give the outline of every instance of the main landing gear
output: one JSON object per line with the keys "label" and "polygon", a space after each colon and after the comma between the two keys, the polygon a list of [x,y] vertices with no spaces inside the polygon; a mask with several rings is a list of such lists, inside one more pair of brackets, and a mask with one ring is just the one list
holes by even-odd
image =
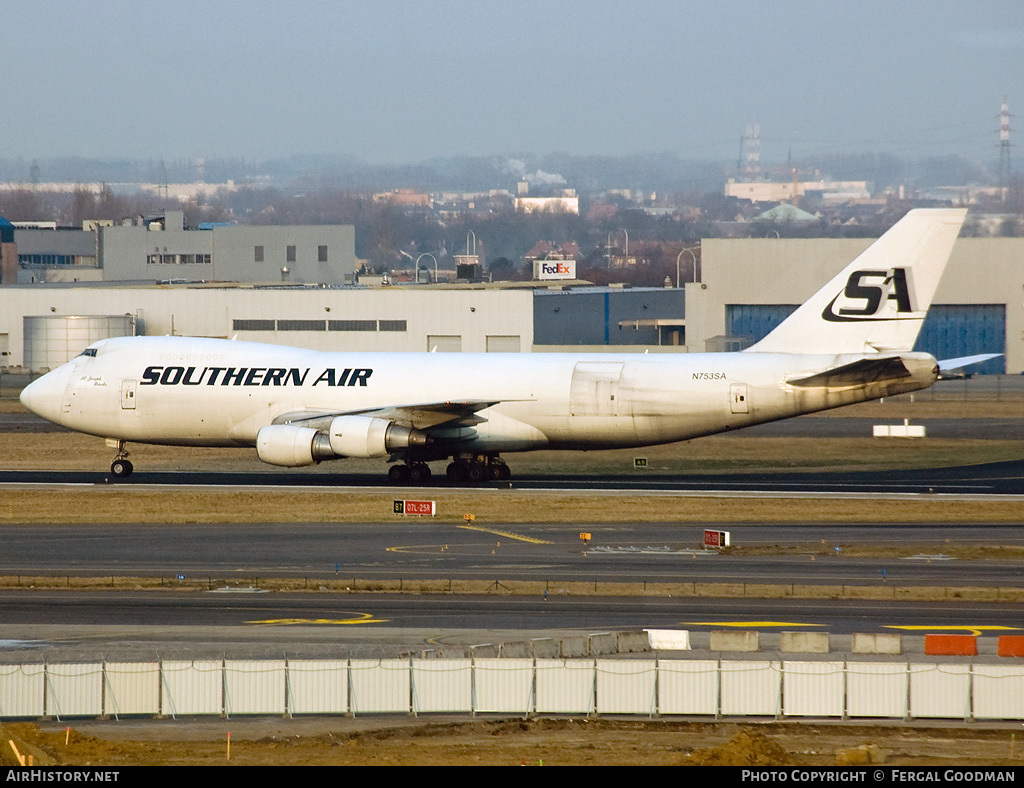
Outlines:
{"label": "main landing gear", "polygon": [[458,483],[466,482],[477,483],[488,481],[508,480],[511,476],[511,470],[499,456],[495,455],[475,455],[468,457],[455,457],[446,470],[447,477],[450,481]]}
{"label": "main landing gear", "polygon": [[125,441],[121,440],[117,440],[109,442],[117,448],[117,453],[111,465],[111,472],[113,476],[120,478],[127,478],[133,473],[133,464],[127,459],[129,455],[125,448]]}
{"label": "main landing gear", "polygon": [[412,462],[414,463],[392,465],[388,472],[389,481],[394,484],[421,484],[426,482],[431,476],[430,466],[423,462]]}
{"label": "main landing gear", "polygon": [[[511,478],[511,470],[497,454],[478,454],[480,455],[455,456],[446,469],[446,477],[451,482],[459,484],[468,482],[474,484],[490,481],[503,481]],[[431,476],[430,467],[424,462],[409,462],[392,465],[388,472],[388,479],[393,484],[410,484],[415,485],[426,484]]]}

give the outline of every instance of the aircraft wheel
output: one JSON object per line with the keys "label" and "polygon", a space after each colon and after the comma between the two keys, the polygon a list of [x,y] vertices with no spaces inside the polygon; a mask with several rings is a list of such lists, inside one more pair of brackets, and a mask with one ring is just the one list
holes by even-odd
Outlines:
{"label": "aircraft wheel", "polygon": [[465,481],[467,476],[465,467],[461,463],[453,462],[447,466],[446,475],[449,481],[457,483]]}
{"label": "aircraft wheel", "polygon": [[396,484],[401,484],[409,481],[411,475],[409,466],[400,464],[392,465],[388,472],[388,477],[390,482]]}
{"label": "aircraft wheel", "polygon": [[133,473],[133,466],[131,462],[123,459],[119,459],[114,461],[111,465],[111,472],[115,477],[122,478],[127,478]]}
{"label": "aircraft wheel", "polygon": [[503,481],[507,480],[511,478],[511,471],[508,465],[503,464],[498,466],[499,470],[499,474],[497,478]]}
{"label": "aircraft wheel", "polygon": [[483,481],[488,477],[487,466],[481,463],[473,462],[470,465],[467,471],[467,479],[473,483],[478,483]]}
{"label": "aircraft wheel", "polygon": [[409,466],[408,478],[411,483],[416,484],[423,483],[430,479],[431,473],[429,466],[425,463],[417,463]]}
{"label": "aircraft wheel", "polygon": [[491,480],[499,480],[501,477],[501,468],[504,466],[496,465],[490,465],[486,467],[487,473],[487,478]]}

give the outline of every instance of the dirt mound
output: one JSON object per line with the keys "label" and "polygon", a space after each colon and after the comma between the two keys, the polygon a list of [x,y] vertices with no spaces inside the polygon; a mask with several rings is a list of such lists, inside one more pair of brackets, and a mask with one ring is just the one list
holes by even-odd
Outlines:
{"label": "dirt mound", "polygon": [[[0,765],[13,765],[12,739],[22,755],[33,754],[35,766],[58,765],[369,765],[733,765],[752,767],[794,765],[835,765],[839,758],[875,763],[884,755],[885,763],[899,765],[1020,765],[1023,761],[1015,748],[1014,723],[998,729],[906,725],[870,726],[774,722],[762,724],[745,723],[581,718],[483,719],[467,720],[445,717],[423,719],[383,715],[375,719],[301,718],[204,719],[95,721],[79,719],[70,730],[66,721],[21,722],[0,725]],[[892,750],[863,743],[883,740]]]}
{"label": "dirt mound", "polygon": [[762,732],[762,730],[740,730],[727,742],[719,746],[696,750],[688,757],[688,762],[694,765],[711,766],[769,766],[792,765],[796,763],[786,750]]}
{"label": "dirt mound", "polygon": [[[19,766],[18,756],[31,760],[33,766],[44,766],[61,765],[62,761],[51,748],[46,746],[46,736],[34,723],[9,723],[0,727],[0,766]],[[73,735],[76,741],[82,738],[76,731]]]}

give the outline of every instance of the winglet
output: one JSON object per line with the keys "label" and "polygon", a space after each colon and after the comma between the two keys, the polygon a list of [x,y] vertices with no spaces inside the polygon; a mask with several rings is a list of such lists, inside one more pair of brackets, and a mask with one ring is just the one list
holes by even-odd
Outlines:
{"label": "winglet", "polygon": [[966,214],[966,209],[918,209],[910,212],[827,284],[763,339],[747,350],[751,352],[834,354],[908,351],[912,349]]}

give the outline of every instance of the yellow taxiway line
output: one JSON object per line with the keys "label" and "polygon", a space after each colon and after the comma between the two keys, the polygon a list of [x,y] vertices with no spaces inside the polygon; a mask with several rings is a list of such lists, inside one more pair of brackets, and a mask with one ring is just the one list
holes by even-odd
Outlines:
{"label": "yellow taxiway line", "polygon": [[458,528],[493,534],[505,538],[536,544],[554,544],[552,542],[509,532],[475,526],[461,525]]}
{"label": "yellow taxiway line", "polygon": [[952,632],[962,632],[980,636],[987,631],[1010,631],[1019,630],[1019,627],[992,625],[975,626],[971,625],[940,625],[936,626],[920,625],[886,625],[884,628],[918,632],[935,632],[939,631]]}
{"label": "yellow taxiway line", "polygon": [[705,626],[746,628],[757,627],[761,628],[778,627],[818,627],[827,626],[824,624],[818,624],[791,622],[761,621],[747,621],[743,622],[683,622],[688,626]]}
{"label": "yellow taxiway line", "polygon": [[313,619],[293,618],[260,620],[248,621],[247,624],[272,625],[354,625],[365,624],[386,623],[389,619],[381,619],[375,618],[370,614],[358,614],[354,617],[346,619]]}

